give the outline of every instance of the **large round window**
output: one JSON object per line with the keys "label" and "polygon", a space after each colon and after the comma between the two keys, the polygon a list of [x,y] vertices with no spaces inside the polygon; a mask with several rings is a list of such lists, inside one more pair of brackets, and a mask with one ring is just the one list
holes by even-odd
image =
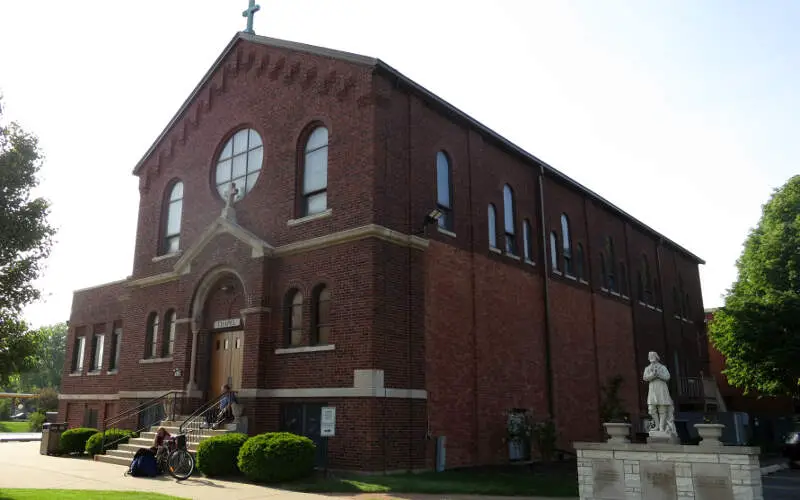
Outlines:
{"label": "large round window", "polygon": [[218,193],[225,200],[232,183],[234,183],[238,192],[235,198],[236,201],[240,200],[246,193],[250,192],[257,179],[261,169],[263,158],[263,146],[260,136],[255,130],[245,129],[237,132],[229,139],[223,148],[217,163],[215,180]]}

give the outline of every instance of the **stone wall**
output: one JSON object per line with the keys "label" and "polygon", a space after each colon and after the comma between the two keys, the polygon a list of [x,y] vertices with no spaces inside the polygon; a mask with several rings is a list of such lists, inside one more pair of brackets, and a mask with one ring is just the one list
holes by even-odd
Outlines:
{"label": "stone wall", "polygon": [[576,443],[580,500],[620,499],[631,500],[682,500],[686,499],[703,500],[763,500],[758,448],[725,446],[711,447],[662,444],[648,444]]}

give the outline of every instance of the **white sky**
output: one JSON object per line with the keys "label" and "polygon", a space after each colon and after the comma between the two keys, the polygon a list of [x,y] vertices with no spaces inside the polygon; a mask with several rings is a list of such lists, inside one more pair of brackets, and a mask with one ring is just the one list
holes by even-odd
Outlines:
{"label": "white sky", "polygon": [[[747,2],[743,0],[624,1],[500,0],[491,1],[260,0],[255,33],[378,57],[459,108],[708,261],[701,269],[705,307],[721,306],[721,296],[736,277],[734,264],[748,230],[758,222],[761,204],[799,168],[791,166],[800,151],[798,82],[800,1]],[[5,115],[39,136],[46,158],[39,192],[52,201],[52,222],[60,229],[44,276],[39,283],[45,298],[25,310],[33,327],[69,319],[72,290],[123,278],[131,273],[139,190],[131,170],[235,33],[245,27],[246,0],[140,0],[136,2],[28,0],[0,0],[0,93],[4,95]]]}

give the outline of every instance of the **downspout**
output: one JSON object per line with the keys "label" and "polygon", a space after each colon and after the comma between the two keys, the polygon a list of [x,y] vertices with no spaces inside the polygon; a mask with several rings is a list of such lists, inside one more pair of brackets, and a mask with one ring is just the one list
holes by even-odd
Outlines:
{"label": "downspout", "polygon": [[548,257],[547,242],[548,241],[545,220],[544,185],[544,166],[540,165],[539,179],[540,211],[540,223],[542,240],[542,246],[544,261],[542,266],[543,278],[543,286],[545,309],[545,356],[547,399],[548,411],[550,418],[555,419],[555,415],[553,389],[553,381],[551,351],[551,317],[549,291],[549,274],[548,267],[551,261]]}
{"label": "downspout", "polygon": [[[409,241],[408,251],[407,304],[408,351],[408,375],[409,393],[408,406],[409,410],[408,419],[408,467],[410,472],[413,468],[413,460],[414,456],[413,449],[414,437],[413,422],[414,400],[411,392],[414,388],[413,383],[413,348],[412,344],[413,330],[411,309],[413,305],[412,296],[413,287],[412,283],[413,275],[412,271],[413,249]],[[412,103],[410,92],[407,96],[407,200],[407,210],[408,230],[409,234],[414,234],[412,191],[411,187],[412,181],[412,140],[411,136],[412,130]],[[390,274],[384,273],[384,280]],[[427,231],[427,224],[425,230]]]}
{"label": "downspout", "polygon": [[[666,359],[669,345],[668,336],[668,320],[667,318],[668,314],[664,298],[665,290],[664,288],[665,282],[663,274],[663,268],[661,252],[663,241],[663,237],[658,239],[656,250],[656,259],[657,271],[659,278],[661,297],[662,322],[664,346],[665,351],[663,355]],[[682,398],[678,390],[679,383],[677,379],[673,376],[674,383],[673,390],[678,399]],[[665,359],[667,366],[669,366],[669,361]]]}
{"label": "downspout", "polygon": [[588,226],[588,201],[586,197],[583,198],[584,214],[584,223],[586,238],[586,249],[583,256],[586,260],[589,280],[587,280],[590,284],[588,284],[591,309],[593,347],[595,356],[595,374],[597,381],[597,392],[598,416],[599,411],[602,406],[601,390],[602,384],[600,377],[599,358],[599,347],[597,335],[597,327],[596,298],[592,283],[594,283],[591,264],[593,255],[592,248],[590,241]]}
{"label": "downspout", "polygon": [[645,367],[640,367],[638,363],[639,345],[637,331],[637,324],[636,320],[637,316],[638,299],[636,295],[638,294],[638,288],[630,286],[633,282],[632,278],[633,274],[633,268],[629,253],[628,226],[627,221],[623,227],[624,231],[625,249],[625,253],[627,264],[627,269],[626,278],[629,282],[625,285],[628,291],[631,313],[634,350],[634,364],[636,371],[634,382],[637,394],[637,407],[640,407],[642,401],[641,396],[642,385],[639,382],[639,375]]}
{"label": "downspout", "polygon": [[[473,436],[474,456],[475,462],[479,461],[480,446],[478,437],[480,428],[479,423],[479,386],[478,382],[479,372],[478,338],[477,317],[476,280],[475,257],[476,245],[474,224],[469,224],[470,258],[471,273],[470,277],[472,320],[473,362],[473,419],[474,431]],[[471,129],[467,128],[467,141],[468,183],[469,187],[468,204],[468,213],[471,219],[475,215],[473,203],[472,155],[471,140]]]}

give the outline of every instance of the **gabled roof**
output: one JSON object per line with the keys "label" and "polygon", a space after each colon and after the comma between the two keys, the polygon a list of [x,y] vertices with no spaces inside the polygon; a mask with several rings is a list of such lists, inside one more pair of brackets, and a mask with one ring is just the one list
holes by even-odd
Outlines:
{"label": "gabled roof", "polygon": [[173,271],[177,274],[184,274],[189,272],[191,263],[216,236],[223,234],[229,234],[251,247],[251,256],[254,258],[271,255],[274,250],[272,246],[251,232],[236,223],[222,216],[213,221],[201,235],[195,243],[184,253],[174,265]]}
{"label": "gabled roof", "polygon": [[584,193],[590,198],[610,211],[627,220],[635,226],[677,250],[700,264],[705,264],[704,260],[645,224],[586,187],[510,141],[491,129],[431,92],[379,59],[337,50],[268,37],[238,32],[232,39],[145,154],[133,169],[135,176],[170,130],[187,110],[204,85],[208,82],[239,39],[262,45],[327,57],[374,68],[375,71],[393,79],[399,84],[429,103],[451,118],[468,124],[503,149],[527,161],[547,174]]}

